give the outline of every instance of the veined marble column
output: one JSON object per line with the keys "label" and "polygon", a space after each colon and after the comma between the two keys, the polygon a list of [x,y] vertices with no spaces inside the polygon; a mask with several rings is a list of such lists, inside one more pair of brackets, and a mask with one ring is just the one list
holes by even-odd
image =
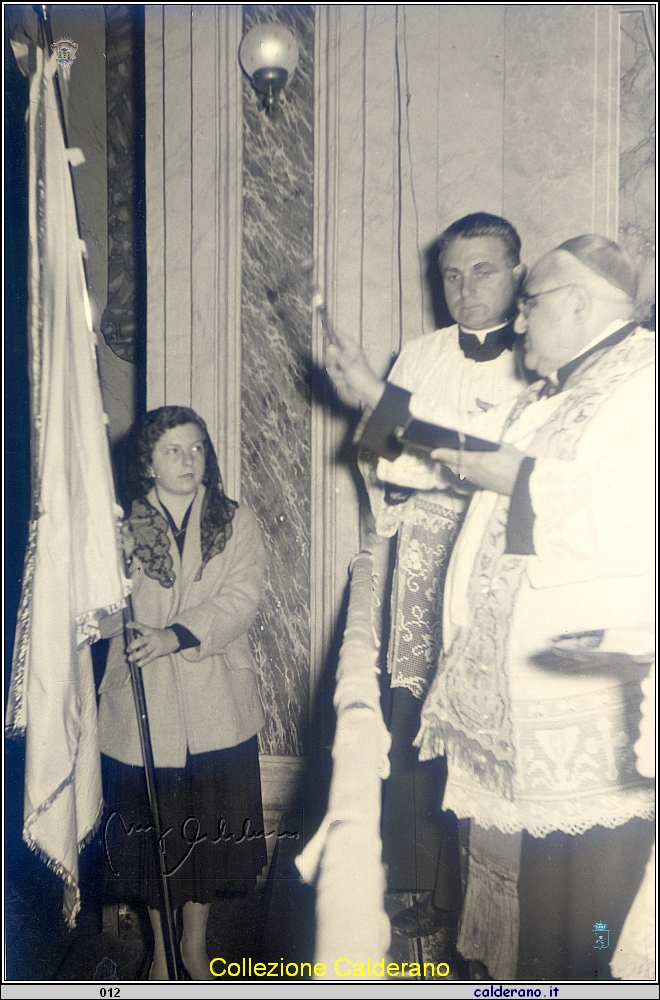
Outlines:
{"label": "veined marble column", "polygon": [[268,720],[259,738],[262,750],[281,756],[302,755],[307,741],[310,700],[310,543],[311,415],[309,360],[311,350],[314,90],[314,7],[300,4],[285,8],[277,5],[244,5],[244,32],[258,23],[276,22],[292,30],[299,44],[299,62],[272,115],[268,115],[246,79],[243,86],[243,231],[241,411],[242,459],[241,476],[243,497],[256,512],[270,557],[264,594],[257,623],[251,633],[251,644],[259,665],[260,689]]}

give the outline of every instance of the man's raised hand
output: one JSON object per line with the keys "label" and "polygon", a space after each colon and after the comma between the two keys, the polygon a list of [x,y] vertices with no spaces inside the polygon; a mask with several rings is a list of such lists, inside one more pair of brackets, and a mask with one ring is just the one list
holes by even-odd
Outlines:
{"label": "man's raised hand", "polygon": [[384,382],[379,379],[371,368],[362,348],[351,338],[332,330],[332,342],[327,344],[325,356],[326,369],[335,386],[338,396],[347,406],[374,409],[384,392]]}

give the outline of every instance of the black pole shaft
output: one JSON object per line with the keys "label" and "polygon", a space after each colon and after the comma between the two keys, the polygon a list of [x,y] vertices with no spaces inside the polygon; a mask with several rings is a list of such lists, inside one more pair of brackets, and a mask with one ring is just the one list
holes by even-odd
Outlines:
{"label": "black pole shaft", "polygon": [[[129,660],[129,666],[138,725],[138,729],[145,775],[149,805],[157,842],[156,847],[160,871],[160,876],[161,922],[169,979],[179,981],[179,971],[170,888],[167,869],[155,776],[155,769],[144,686],[140,668]],[[47,58],[52,51],[53,39],[49,5],[39,5],[35,8],[41,16]],[[54,84],[65,148],[68,148],[65,114],[58,73],[54,75]],[[129,594],[123,614],[124,626],[127,644],[134,638],[133,630],[127,628],[127,621],[133,620],[132,600]],[[124,567],[127,576],[126,560],[124,556]]]}
{"label": "black pole shaft", "polygon": [[[179,980],[173,913],[163,837],[155,778],[155,769],[144,686],[141,669],[129,659],[129,668],[138,724],[138,729],[147,788],[148,799],[157,841],[157,850],[160,872],[160,880],[161,914],[164,919],[161,923],[170,980]],[[127,646],[135,636],[134,631],[127,627],[127,621],[133,620],[133,612],[131,596],[127,597],[127,607],[123,610],[124,627]]]}
{"label": "black pole shaft", "polygon": [[[41,23],[44,31],[45,42],[47,47],[45,51],[46,58],[50,58],[52,51],[53,37],[50,16],[52,5],[39,5],[35,8],[40,14],[42,19]],[[66,119],[59,77],[58,73],[54,75],[54,86],[64,141],[65,148],[68,148],[68,140]]]}

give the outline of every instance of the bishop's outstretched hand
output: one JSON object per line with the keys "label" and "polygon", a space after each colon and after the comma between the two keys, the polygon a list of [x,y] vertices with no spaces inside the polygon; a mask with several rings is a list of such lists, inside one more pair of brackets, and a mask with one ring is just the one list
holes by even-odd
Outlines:
{"label": "bishop's outstretched hand", "polygon": [[333,340],[327,345],[325,355],[326,369],[335,386],[339,398],[347,405],[353,407],[374,409],[383,394],[385,384],[373,371],[364,352],[358,343],[348,336],[333,331],[330,335]]}
{"label": "bishop's outstretched hand", "polygon": [[430,454],[431,459],[442,462],[453,474],[467,480],[481,489],[511,496],[525,454],[509,444],[502,443],[497,451],[462,451],[446,448],[435,449]]}

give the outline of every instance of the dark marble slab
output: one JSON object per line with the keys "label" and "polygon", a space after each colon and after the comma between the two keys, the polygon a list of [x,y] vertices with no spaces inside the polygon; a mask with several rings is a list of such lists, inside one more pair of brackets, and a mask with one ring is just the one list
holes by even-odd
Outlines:
{"label": "dark marble slab", "polygon": [[307,377],[311,346],[311,283],[314,155],[313,138],[314,106],[313,82],[314,12],[310,5],[253,5],[244,7],[244,31],[259,23],[277,20],[294,31],[300,46],[300,62],[272,117],[266,114],[246,79],[244,89],[242,334],[242,497],[256,512],[271,557],[260,617],[251,634],[253,650],[260,666],[262,699],[268,720],[260,738],[262,752],[284,755],[302,754],[309,706],[310,603],[311,405]]}
{"label": "dark marble slab", "polygon": [[108,258],[107,304],[102,319],[101,328],[106,342],[119,357],[126,361],[135,362],[135,340],[137,328],[137,281],[135,197],[136,189],[136,142],[142,141],[136,134],[136,47],[139,43],[141,29],[139,12],[128,5],[107,5],[106,10],[106,89],[107,111],[107,170],[108,192],[107,206]]}

